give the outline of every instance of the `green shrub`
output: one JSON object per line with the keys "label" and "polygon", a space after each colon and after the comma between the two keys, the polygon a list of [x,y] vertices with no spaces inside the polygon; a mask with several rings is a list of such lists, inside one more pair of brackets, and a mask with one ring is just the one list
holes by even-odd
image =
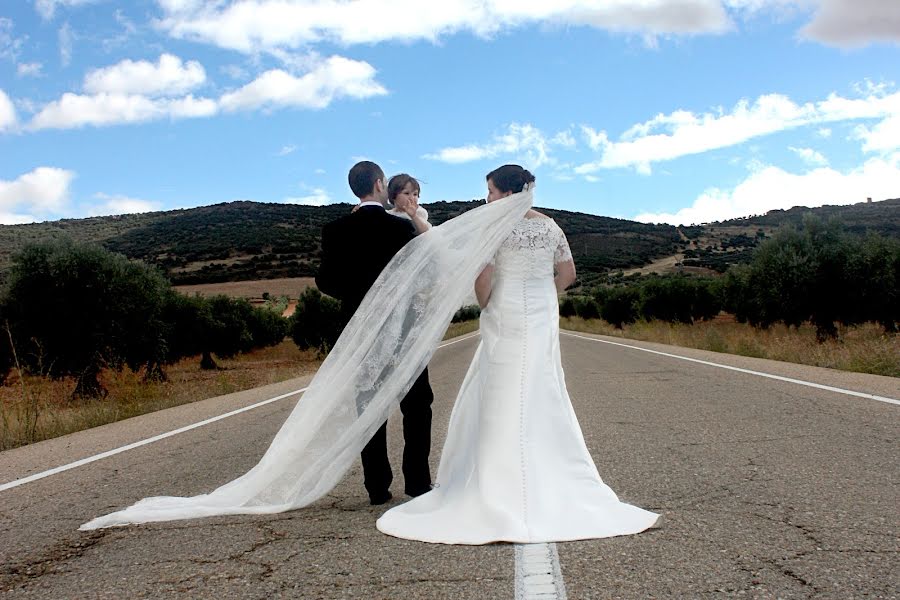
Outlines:
{"label": "green shrub", "polygon": [[321,356],[327,354],[337,340],[345,324],[341,309],[341,303],[337,300],[322,294],[318,289],[310,287],[305,290],[298,300],[296,309],[290,320],[290,333],[293,340],[301,350],[315,348]]}

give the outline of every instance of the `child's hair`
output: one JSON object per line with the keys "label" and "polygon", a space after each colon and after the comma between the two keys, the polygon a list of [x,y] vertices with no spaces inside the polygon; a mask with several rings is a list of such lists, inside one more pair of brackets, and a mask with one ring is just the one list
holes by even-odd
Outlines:
{"label": "child's hair", "polygon": [[401,173],[393,176],[389,181],[388,186],[388,200],[392,203],[399,194],[406,186],[407,184],[411,183],[416,191],[421,192],[420,184],[415,178],[405,173]]}

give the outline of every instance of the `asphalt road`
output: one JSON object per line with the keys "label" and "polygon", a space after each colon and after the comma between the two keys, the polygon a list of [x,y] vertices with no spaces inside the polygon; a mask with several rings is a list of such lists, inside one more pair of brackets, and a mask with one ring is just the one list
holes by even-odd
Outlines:
{"label": "asphalt road", "polygon": [[[624,500],[664,514],[661,527],[636,536],[557,544],[567,598],[900,598],[900,406],[596,341],[600,336],[563,336],[562,347],[568,387],[587,442],[603,478]],[[149,495],[201,494],[242,473],[256,463],[295,401],[286,399],[0,493],[0,595],[4,598],[514,598],[514,546],[458,547],[416,543],[381,535],[373,525],[384,507],[369,507],[357,467],[325,500],[305,509],[274,516],[216,518],[79,533],[78,525]],[[155,413],[0,454],[0,483],[8,482],[303,387],[307,380],[297,380]],[[626,341],[630,345],[900,400],[900,380]],[[477,341],[469,340],[438,350],[430,369],[436,394],[433,463],[437,462],[453,400]],[[391,436],[397,497],[401,492],[399,419],[392,419]]]}

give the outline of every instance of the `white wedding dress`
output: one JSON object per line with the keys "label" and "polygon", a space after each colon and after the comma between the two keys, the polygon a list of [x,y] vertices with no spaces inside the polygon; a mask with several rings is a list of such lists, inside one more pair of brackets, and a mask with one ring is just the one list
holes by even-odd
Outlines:
{"label": "white wedding dress", "polygon": [[500,541],[528,543],[598,538],[637,533],[653,526],[659,515],[620,501],[600,477],[587,448],[566,389],[560,355],[557,293],[554,282],[554,264],[572,259],[565,236],[551,218],[522,218],[496,253],[493,286],[488,305],[481,315],[481,340],[456,400],[433,491],[387,511],[377,522],[378,530],[396,537],[446,544],[482,544]]}

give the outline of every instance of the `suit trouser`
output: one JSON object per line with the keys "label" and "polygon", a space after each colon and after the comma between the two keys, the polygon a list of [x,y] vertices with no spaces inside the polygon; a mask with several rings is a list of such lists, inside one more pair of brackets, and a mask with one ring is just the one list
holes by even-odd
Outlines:
{"label": "suit trouser", "polygon": [[[400,403],[400,408],[403,415],[404,448],[402,469],[405,481],[405,492],[409,495],[417,495],[427,492],[431,485],[429,462],[431,439],[432,404],[434,396],[428,378],[427,366]],[[371,499],[385,497],[393,478],[387,451],[386,421],[377,431],[361,453],[365,485]]]}

